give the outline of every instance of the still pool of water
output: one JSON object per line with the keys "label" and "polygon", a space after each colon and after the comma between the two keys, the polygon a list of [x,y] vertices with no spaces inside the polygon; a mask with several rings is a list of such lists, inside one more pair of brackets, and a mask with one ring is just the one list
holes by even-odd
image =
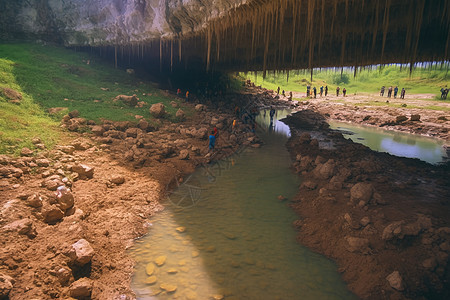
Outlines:
{"label": "still pool of water", "polygon": [[[290,199],[298,190],[299,178],[288,170],[291,161],[285,145],[289,131],[288,127],[277,120],[269,127],[269,112],[258,115],[259,132],[265,143],[261,149],[247,148],[230,158],[209,166],[200,168],[169,196],[167,208],[150,219],[151,225],[148,234],[137,241],[130,253],[137,263],[132,280],[132,287],[139,299],[334,299],[354,299],[341,278],[334,263],[300,245],[296,240],[296,233],[291,224],[297,217],[287,204],[277,199],[280,194]],[[275,119],[282,119],[289,111],[279,110]]]}
{"label": "still pool of water", "polygon": [[365,126],[333,121],[329,121],[330,128],[343,131],[344,137],[352,139],[354,142],[363,144],[373,150],[380,152],[386,152],[396,156],[412,158],[417,158],[432,164],[436,164],[442,162],[447,157],[446,152],[443,147],[443,143],[435,139],[412,134],[391,131]]}

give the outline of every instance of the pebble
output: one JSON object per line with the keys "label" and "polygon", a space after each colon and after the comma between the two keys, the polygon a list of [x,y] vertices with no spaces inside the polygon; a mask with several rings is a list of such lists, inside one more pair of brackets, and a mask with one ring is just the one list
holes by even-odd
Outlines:
{"label": "pebble", "polygon": [[155,261],[156,265],[160,267],[166,262],[167,257],[165,256],[160,256],[156,258]]}
{"label": "pebble", "polygon": [[150,276],[154,273],[155,265],[151,262],[152,263],[148,263],[146,266],[146,273],[149,277]]}
{"label": "pebble", "polygon": [[166,291],[169,292],[175,292],[177,288],[177,286],[175,285],[163,283],[161,283],[160,286],[161,289]]}
{"label": "pebble", "polygon": [[149,285],[151,285],[157,282],[157,277],[155,276],[151,276],[149,278],[148,276],[145,280],[145,283]]}

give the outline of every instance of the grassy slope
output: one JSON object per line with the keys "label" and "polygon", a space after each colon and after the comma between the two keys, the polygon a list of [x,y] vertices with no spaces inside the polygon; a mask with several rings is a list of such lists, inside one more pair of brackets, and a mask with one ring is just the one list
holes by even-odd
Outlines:
{"label": "grassy slope", "polygon": [[344,70],[342,80],[340,70],[336,71],[332,70],[315,70],[311,84],[309,72],[299,72],[291,71],[289,81],[286,81],[286,74],[268,75],[264,81],[260,72],[255,79],[254,74],[248,74],[243,76],[266,88],[276,90],[279,85],[281,90],[302,92],[306,93],[306,86],[309,84],[318,88],[322,85],[328,85],[329,91],[334,92],[338,84],[342,88],[346,87],[348,94],[361,93],[378,93],[382,86],[399,86],[399,94],[401,89],[405,87],[407,94],[431,93],[440,96],[440,88],[447,85],[450,88],[450,75],[445,66],[442,69],[439,67],[431,69],[425,68],[416,68],[410,76],[409,69],[401,69],[397,66],[386,66],[371,70],[363,70],[357,74],[354,78],[352,70]]}
{"label": "grassy slope", "polygon": [[[20,105],[10,104],[0,92],[0,153],[18,153],[23,146],[31,147],[31,138],[38,136],[50,147],[60,140],[63,131],[58,127],[61,115],[51,117],[46,113],[48,108],[55,107],[66,107],[70,110],[79,110],[81,117],[97,121],[104,119],[119,121],[124,120],[135,121],[135,115],[141,115],[150,120],[152,119],[148,110],[151,104],[161,102],[165,103],[169,118],[173,119],[176,111],[169,103],[172,99],[163,95],[149,83],[142,82],[121,70],[117,70],[98,59],[90,57],[88,53],[79,53],[59,47],[33,44],[1,44],[0,49],[0,87],[7,87],[15,89],[23,94],[23,99]],[[140,99],[148,104],[142,108],[130,108],[119,102],[115,103],[111,100],[119,94],[137,94]],[[110,89],[105,91],[100,88]]]}

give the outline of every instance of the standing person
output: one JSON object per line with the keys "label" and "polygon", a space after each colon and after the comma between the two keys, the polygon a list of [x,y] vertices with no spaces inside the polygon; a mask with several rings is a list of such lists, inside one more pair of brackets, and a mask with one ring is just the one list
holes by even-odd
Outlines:
{"label": "standing person", "polygon": [[398,87],[396,86],[394,89],[394,98],[398,97],[397,96],[398,91]]}
{"label": "standing person", "polygon": [[236,127],[237,121],[235,118],[232,123],[232,133],[235,133],[236,131]]}
{"label": "standing person", "polygon": [[190,100],[189,99],[189,91],[186,91],[186,101]]}
{"label": "standing person", "polygon": [[337,86],[336,91],[336,95],[338,98],[339,94],[340,88],[341,87]]}
{"label": "standing person", "polygon": [[384,96],[385,88],[385,86],[382,86],[380,92],[380,96]]}
{"label": "standing person", "polygon": [[311,86],[307,85],[307,95],[305,96],[309,97],[310,95],[310,87]]}
{"label": "standing person", "polygon": [[280,91],[280,87],[278,85],[277,91],[277,95],[279,95]]}
{"label": "standing person", "polygon": [[391,98],[392,92],[392,86],[390,86],[388,90],[388,94],[387,97],[390,98]]}
{"label": "standing person", "polygon": [[177,96],[180,96],[181,94],[181,90],[179,87],[177,90]]}
{"label": "standing person", "polygon": [[288,101],[292,101],[293,97],[293,94],[291,90],[289,93],[289,96]]}
{"label": "standing person", "polygon": [[329,87],[325,86],[325,98],[327,96],[328,92],[328,88]]}
{"label": "standing person", "polygon": [[405,92],[405,88],[402,88],[401,94],[400,98],[403,99],[404,99],[406,91]]}
{"label": "standing person", "polygon": [[282,96],[285,96],[285,90],[282,90]]}
{"label": "standing person", "polygon": [[214,129],[209,136],[209,148],[210,152],[212,149],[212,151],[214,150],[216,138],[214,134]]}
{"label": "standing person", "polygon": [[316,87],[313,87],[314,98],[316,98],[317,92]]}
{"label": "standing person", "polygon": [[346,97],[346,88],[343,88],[343,97]]}
{"label": "standing person", "polygon": [[322,85],[320,88],[320,97],[322,97],[323,93],[323,89],[324,89]]}

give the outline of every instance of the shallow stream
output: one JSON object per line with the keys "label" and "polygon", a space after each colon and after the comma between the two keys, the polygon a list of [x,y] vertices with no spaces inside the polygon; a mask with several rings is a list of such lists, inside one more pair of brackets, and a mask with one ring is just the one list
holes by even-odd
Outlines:
{"label": "shallow stream", "polygon": [[299,184],[299,178],[289,170],[291,160],[285,146],[290,129],[278,120],[289,114],[288,110],[278,110],[271,128],[268,111],[257,116],[259,136],[264,140],[264,146],[258,149],[247,147],[230,158],[200,168],[177,189],[168,196],[167,208],[150,219],[151,225],[148,234],[137,241],[130,253],[137,262],[131,286],[139,299],[327,299],[354,299],[353,295],[348,291],[333,262],[305,248],[296,241],[296,233],[291,223],[298,218],[286,202],[277,199],[279,195],[290,198],[296,194]]}

